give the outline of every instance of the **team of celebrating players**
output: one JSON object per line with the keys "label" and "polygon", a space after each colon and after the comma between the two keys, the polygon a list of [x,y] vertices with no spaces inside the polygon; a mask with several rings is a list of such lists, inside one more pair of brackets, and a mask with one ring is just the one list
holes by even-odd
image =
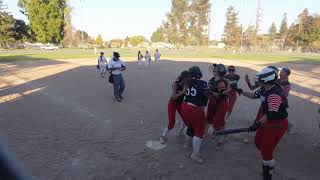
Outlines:
{"label": "team of celebrating players", "polygon": [[[203,163],[204,161],[200,154],[200,149],[204,136],[208,135],[208,130],[211,126],[214,132],[213,134],[216,140],[216,148],[220,149],[223,145],[225,141],[224,136],[215,136],[218,132],[222,132],[225,128],[225,122],[230,117],[238,95],[242,95],[248,98],[262,100],[254,122],[247,128],[249,133],[256,131],[254,142],[261,155],[262,159],[263,180],[271,180],[272,176],[271,172],[274,168],[274,151],[277,145],[283,136],[287,131],[289,126],[287,108],[289,107],[287,98],[290,90],[289,76],[291,72],[289,68],[284,68],[279,71],[275,66],[268,66],[256,74],[256,81],[252,85],[248,75],[245,76],[245,80],[249,88],[256,91],[252,92],[243,91],[237,84],[241,77],[235,73],[236,69],[233,65],[227,68],[222,64],[214,64],[209,67],[213,77],[207,82],[202,80],[202,72],[198,66],[194,66],[186,70],[182,71],[177,80],[172,83],[172,94],[168,103],[168,123],[163,132],[160,138],[160,143],[165,143],[167,138],[167,134],[172,130],[175,124],[175,115],[177,111],[183,121],[179,130],[180,136],[187,126],[185,146],[189,146],[191,139],[193,151],[189,157],[196,162]],[[124,89],[124,82],[122,78],[121,73],[125,66],[123,62],[119,60],[120,54],[114,51],[113,57],[108,64],[108,67],[112,73],[115,97],[119,102],[122,100],[122,93]],[[102,52],[98,60],[101,77],[105,76],[106,72],[103,68],[105,65],[105,59]],[[145,52],[146,63],[145,68],[149,67],[148,63],[151,58],[148,51]],[[142,54],[139,50],[138,57],[139,69],[141,65]],[[157,50],[155,56],[158,62],[161,55]],[[207,106],[207,112],[204,111]]]}
{"label": "team of celebrating players", "polygon": [[[172,85],[172,94],[168,104],[168,124],[160,138],[161,144],[166,142],[168,132],[174,127],[175,121],[175,111],[179,113],[183,121],[182,125],[179,131],[180,135],[183,131],[184,125],[187,126],[186,135],[186,141],[185,145],[188,146],[190,140],[192,139],[193,152],[189,155],[191,159],[199,163],[204,162],[200,154],[200,148],[204,137],[207,133],[208,129],[211,125],[215,133],[224,130],[226,118],[227,120],[232,112],[238,94],[253,99],[260,98],[261,104],[256,117],[253,123],[248,129],[249,133],[256,131],[254,142],[262,157],[263,180],[270,180],[272,176],[271,172],[274,168],[274,151],[277,145],[285,133],[288,129],[288,112],[287,114],[288,102],[287,97],[290,90],[290,84],[288,80],[290,73],[289,68],[284,68],[279,72],[276,67],[270,66],[263,69],[256,75],[257,79],[254,85],[252,85],[247,75],[245,79],[248,85],[251,90],[258,89],[253,93],[244,91],[238,87],[239,75],[235,74],[235,66],[229,66],[228,69],[222,64],[213,64],[210,68],[214,76],[208,82],[201,80],[202,73],[199,67],[195,66],[191,67],[188,71],[183,71],[177,79]],[[216,139],[216,148],[221,148],[224,142],[224,136],[218,136]],[[207,105],[207,113],[204,112]]]}

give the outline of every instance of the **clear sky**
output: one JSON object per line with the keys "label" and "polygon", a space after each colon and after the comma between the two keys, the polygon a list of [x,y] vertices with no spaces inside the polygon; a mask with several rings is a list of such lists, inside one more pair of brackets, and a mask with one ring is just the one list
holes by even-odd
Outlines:
{"label": "clear sky", "polygon": [[[71,0],[71,5],[74,9],[72,14],[73,16],[73,24],[76,29],[83,29],[92,36],[102,35],[105,40],[109,40],[115,38],[124,38],[133,35],[143,35],[149,38],[154,30],[161,25],[162,21],[170,10],[171,0]],[[298,15],[304,8],[308,8],[311,14],[317,13],[320,14],[320,0],[261,0],[262,13],[261,32],[267,32],[273,21],[279,27],[284,12],[288,12],[288,23],[290,24],[296,20]],[[257,0],[211,0],[212,6],[211,12],[210,39],[216,39],[220,38],[222,33],[225,22],[225,14],[227,7],[231,5],[235,7],[239,14],[239,21],[245,28],[251,24],[255,24],[255,19],[257,8]],[[4,0],[4,4],[8,5],[8,10],[17,18],[22,19],[26,19],[19,11],[17,4],[17,0]]]}

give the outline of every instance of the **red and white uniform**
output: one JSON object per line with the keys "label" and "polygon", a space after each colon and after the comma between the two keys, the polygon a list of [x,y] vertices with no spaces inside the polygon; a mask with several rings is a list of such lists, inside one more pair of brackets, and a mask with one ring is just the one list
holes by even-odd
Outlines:
{"label": "red and white uniform", "polygon": [[[206,117],[207,121],[208,124],[212,124],[213,119],[213,115],[215,114],[217,108],[216,103],[216,101],[214,97],[213,96],[209,96],[208,100],[208,104]],[[215,81],[215,77],[214,77],[212,78],[208,81],[208,84],[210,85]]]}
{"label": "red and white uniform", "polygon": [[[181,96],[174,100],[171,97],[168,103],[168,124],[167,128],[170,130],[173,129],[173,128],[175,124],[175,117],[176,111],[178,112],[182,119],[181,106],[182,103],[184,98],[184,95]],[[177,93],[183,90],[183,86],[181,86],[179,81],[175,81],[174,83],[176,87],[176,93]]]}
{"label": "red and white uniform", "polygon": [[[228,110],[229,103],[228,96],[226,95],[220,95],[220,96],[215,98],[215,104],[210,108],[214,108],[210,110],[207,111],[212,111],[213,113],[211,121],[209,118],[209,122],[212,122],[214,130],[220,130],[224,128],[225,124],[225,117]],[[213,92],[220,93],[226,90],[227,90],[228,84],[228,82],[224,79],[220,79],[210,83],[209,86],[212,90]]]}
{"label": "red and white uniform", "polygon": [[281,87],[286,98],[287,96],[288,98],[289,93],[291,89],[291,85],[289,81],[287,80],[283,80],[279,79],[277,82]]}
{"label": "red and white uniform", "polygon": [[255,143],[257,148],[260,152],[262,157],[265,162],[273,161],[273,157],[274,151],[277,145],[287,130],[288,128],[288,124],[287,102],[286,98],[280,86],[274,85],[271,89],[267,90],[263,93],[261,106],[262,107],[263,115],[266,115],[267,121],[259,128],[257,130],[255,137]]}
{"label": "red and white uniform", "polygon": [[237,98],[237,94],[236,90],[231,87],[239,87],[237,86],[239,79],[240,81],[240,76],[236,74],[230,75],[232,74],[227,74],[225,77],[226,81],[227,79],[229,84],[231,88],[230,94],[229,92],[228,96],[229,104],[228,111],[230,114],[233,110],[233,108],[235,104]]}

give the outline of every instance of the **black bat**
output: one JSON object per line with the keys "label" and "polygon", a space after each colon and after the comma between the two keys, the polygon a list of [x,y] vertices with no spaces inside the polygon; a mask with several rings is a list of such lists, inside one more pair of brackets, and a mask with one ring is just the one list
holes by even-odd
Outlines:
{"label": "black bat", "polygon": [[225,130],[217,131],[213,134],[216,136],[223,135],[232,134],[246,132],[253,132],[248,129],[250,128],[239,128],[237,129],[229,129]]}

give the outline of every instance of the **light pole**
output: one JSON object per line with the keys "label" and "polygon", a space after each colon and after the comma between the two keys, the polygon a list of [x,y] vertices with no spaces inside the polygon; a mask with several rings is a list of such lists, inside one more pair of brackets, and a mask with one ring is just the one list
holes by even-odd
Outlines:
{"label": "light pole", "polygon": [[[84,52],[84,23],[82,23],[82,29],[81,33],[82,43],[82,48]],[[83,9],[84,5],[84,0],[80,0],[80,6],[82,11],[84,8]]]}

